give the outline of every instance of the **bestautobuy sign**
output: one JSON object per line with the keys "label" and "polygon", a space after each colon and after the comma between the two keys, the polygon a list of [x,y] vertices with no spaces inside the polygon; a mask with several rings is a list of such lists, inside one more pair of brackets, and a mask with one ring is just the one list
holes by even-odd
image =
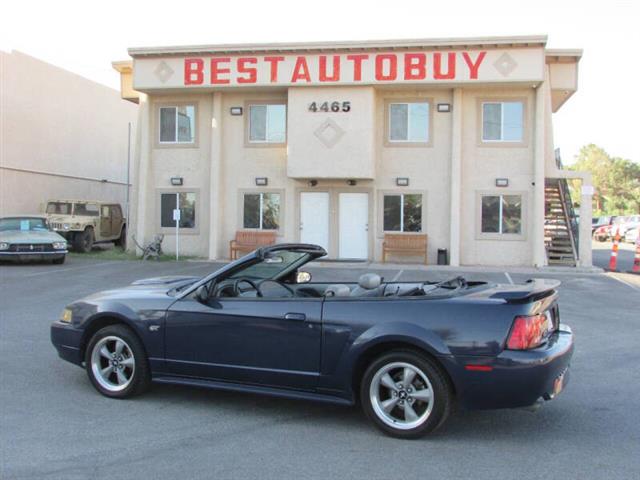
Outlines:
{"label": "bestautobuy sign", "polygon": [[167,57],[138,57],[134,63],[134,88],[141,90],[175,88],[206,88],[274,86],[337,85],[404,83],[487,82],[541,81],[543,77],[544,53],[542,48],[463,50],[453,51],[390,51],[386,52],[294,55],[290,54],[173,56]]}

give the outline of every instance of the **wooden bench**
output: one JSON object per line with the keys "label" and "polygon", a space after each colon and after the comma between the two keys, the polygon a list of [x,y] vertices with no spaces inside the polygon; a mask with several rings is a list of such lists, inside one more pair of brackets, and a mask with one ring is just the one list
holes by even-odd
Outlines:
{"label": "wooden bench", "polygon": [[276,231],[245,230],[237,231],[234,239],[230,241],[230,257],[232,261],[238,258],[238,252],[250,252],[260,247],[274,244],[276,241]]}
{"label": "wooden bench", "polygon": [[386,233],[384,235],[383,248],[383,256],[382,261],[386,263],[387,253],[398,254],[405,254],[424,257],[424,263],[427,264],[427,234],[396,234]]}

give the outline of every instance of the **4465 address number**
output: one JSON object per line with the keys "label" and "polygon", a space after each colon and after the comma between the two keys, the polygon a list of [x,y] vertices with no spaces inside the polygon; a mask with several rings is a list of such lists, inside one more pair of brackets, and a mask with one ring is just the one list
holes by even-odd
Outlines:
{"label": "4465 address number", "polygon": [[326,101],[321,103],[317,102],[312,102],[307,109],[311,112],[349,112],[351,109],[351,101],[345,101],[341,102],[337,101],[329,102]]}

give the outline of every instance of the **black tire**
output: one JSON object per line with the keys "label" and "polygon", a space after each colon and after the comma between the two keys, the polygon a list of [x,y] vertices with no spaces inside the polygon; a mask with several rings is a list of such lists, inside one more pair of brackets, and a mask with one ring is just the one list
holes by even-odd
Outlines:
{"label": "black tire", "polygon": [[[371,363],[365,372],[360,385],[360,399],[364,412],[374,425],[388,435],[398,438],[409,439],[419,438],[434,431],[445,423],[453,407],[454,398],[451,386],[448,378],[441,368],[430,359],[411,350],[394,350],[379,357]],[[372,382],[378,373],[391,365],[407,364],[418,369],[426,378],[430,384],[431,396],[431,411],[427,413],[429,403],[420,401],[409,397],[416,412],[423,407],[423,412],[420,416],[425,415],[424,419],[415,420],[421,422],[414,427],[401,427],[402,419],[398,420],[398,427],[391,426],[393,412],[400,416],[399,406],[393,407],[385,421],[381,415],[377,413],[372,402],[376,401],[371,399]],[[422,383],[422,379],[418,374],[414,382]],[[417,387],[413,386],[413,392],[417,394]]]}
{"label": "black tire", "polygon": [[92,227],[87,227],[83,232],[77,233],[74,238],[74,248],[79,252],[86,253],[90,253],[92,249],[95,238],[94,236],[94,232]]}
{"label": "black tire", "polygon": [[[149,388],[151,381],[151,375],[147,357],[143,346],[137,335],[128,327],[124,325],[111,325],[101,329],[93,335],[88,344],[85,354],[85,364],[87,373],[91,382],[100,393],[110,398],[122,399],[131,397],[142,393]],[[92,359],[95,350],[105,338],[107,342],[111,339],[119,339],[125,342],[126,347],[129,349],[135,363],[128,384],[121,390],[117,391],[107,388],[103,385],[104,380],[99,379],[94,371],[94,365]],[[108,366],[111,362],[105,361],[103,366]],[[99,348],[97,354],[100,357]]]}
{"label": "black tire", "polygon": [[122,250],[126,250],[126,238],[127,240],[126,226],[122,226],[121,233],[118,239],[114,242],[116,246],[122,248]]}
{"label": "black tire", "polygon": [[56,265],[63,264],[64,264],[66,257],[66,255],[59,258],[53,259],[52,262],[54,264],[58,264]]}

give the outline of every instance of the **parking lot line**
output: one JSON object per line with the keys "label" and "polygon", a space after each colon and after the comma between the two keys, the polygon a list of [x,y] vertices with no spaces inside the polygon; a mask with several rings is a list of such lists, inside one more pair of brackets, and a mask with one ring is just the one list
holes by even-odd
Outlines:
{"label": "parking lot line", "polygon": [[30,277],[63,272],[76,270],[89,268],[93,268],[106,265],[122,264],[124,262],[112,261],[106,261],[108,262],[96,263],[98,264],[91,263],[91,264],[72,267],[67,268],[63,268],[32,273],[26,274],[25,273],[24,277]]}
{"label": "parking lot line", "polygon": [[514,284],[514,282],[509,273],[508,272],[504,272],[504,276],[505,275],[507,279],[510,284]]}
{"label": "parking lot line", "polygon": [[636,291],[640,291],[639,287],[625,280],[618,275],[617,275],[613,272],[606,272],[605,275],[606,277],[611,278],[618,281],[619,282],[630,287],[631,288]]}

